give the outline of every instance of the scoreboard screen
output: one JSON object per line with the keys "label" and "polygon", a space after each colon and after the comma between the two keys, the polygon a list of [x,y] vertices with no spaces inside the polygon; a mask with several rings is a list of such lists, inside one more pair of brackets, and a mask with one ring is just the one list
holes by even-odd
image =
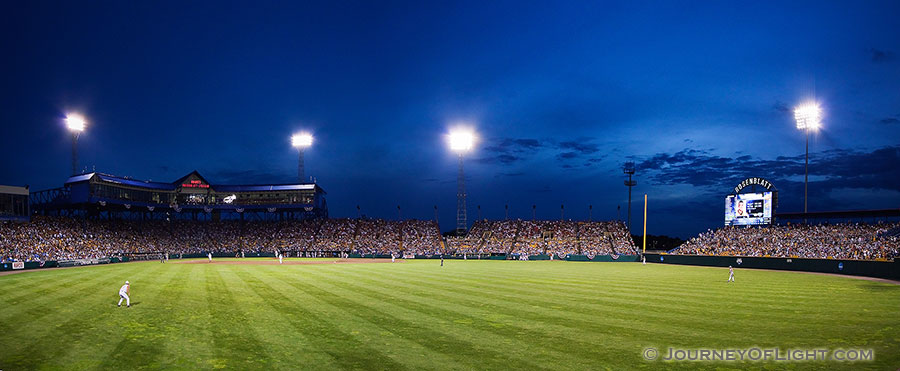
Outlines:
{"label": "scoreboard screen", "polygon": [[772,192],[766,192],[762,193],[755,193],[731,195],[727,196],[725,200],[725,225],[754,225],[771,224],[772,220]]}

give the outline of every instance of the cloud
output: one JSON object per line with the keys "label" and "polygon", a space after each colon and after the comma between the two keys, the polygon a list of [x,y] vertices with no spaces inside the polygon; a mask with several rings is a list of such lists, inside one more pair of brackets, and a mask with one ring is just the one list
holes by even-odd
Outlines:
{"label": "cloud", "polygon": [[508,164],[515,162],[523,158],[520,158],[522,157],[506,154],[501,154],[496,157],[501,163]]}
{"label": "cloud", "polygon": [[[801,154],[796,156],[780,156],[772,160],[764,160],[745,155],[735,158],[717,156],[705,150],[685,149],[672,154],[659,153],[639,162],[636,167],[641,175],[649,178],[652,183],[659,185],[679,185],[683,184],[710,189],[721,189],[726,190],[748,177],[758,176],[769,179],[778,189],[802,187],[802,182],[790,180],[790,178],[803,175],[805,156]],[[829,150],[810,154],[809,174],[818,179],[810,182],[810,190],[821,193],[843,188],[900,190],[900,172],[896,171],[896,164],[900,163],[900,146],[890,146],[867,151],[844,149]]]}
{"label": "cloud", "polygon": [[895,56],[892,51],[882,50],[871,48],[869,51],[870,57],[872,62],[877,63],[884,63],[893,61]]}
{"label": "cloud", "polygon": [[[543,151],[559,150],[555,157],[561,161],[568,161],[580,159],[593,155],[600,151],[599,145],[593,142],[593,138],[580,138],[562,141],[554,144],[550,143],[545,143],[536,139],[528,138],[497,138],[489,141],[489,143],[484,149],[485,156],[475,161],[484,164],[493,164],[510,165],[529,158],[533,154]],[[589,159],[584,159],[592,164],[600,160],[596,155]],[[573,168],[572,164],[562,164],[562,168]],[[591,166],[587,162],[584,166]]]}
{"label": "cloud", "polygon": [[899,119],[895,117],[889,117],[887,118],[881,119],[879,122],[883,124],[896,124],[900,123],[900,119]]}
{"label": "cloud", "polygon": [[792,115],[792,109],[789,105],[784,102],[778,101],[776,101],[773,105],[773,109],[778,112],[782,114]]}
{"label": "cloud", "polygon": [[[556,158],[561,161],[567,161],[585,158],[584,161],[583,166],[587,167],[591,166],[605,156],[586,158],[600,151],[599,145],[593,142],[593,138],[579,138],[576,140],[562,141],[557,144],[557,149],[562,151],[556,155]],[[563,168],[570,169],[575,167],[570,163],[565,163],[561,165]]]}
{"label": "cloud", "polygon": [[524,154],[532,153],[538,151],[543,145],[537,139],[523,138],[500,138],[490,140],[490,144],[483,149],[490,155],[477,159],[478,162],[487,164],[492,163],[511,164],[516,162],[525,158]]}
{"label": "cloud", "polygon": [[600,162],[602,162],[602,159],[606,157],[607,156],[604,156],[600,158],[591,158],[587,159],[583,166],[586,167],[590,167]]}
{"label": "cloud", "polygon": [[595,153],[599,151],[599,145],[592,143],[590,143],[591,139],[588,139],[580,141],[567,141],[559,143],[559,148],[572,151],[577,152],[581,154],[591,154]]}

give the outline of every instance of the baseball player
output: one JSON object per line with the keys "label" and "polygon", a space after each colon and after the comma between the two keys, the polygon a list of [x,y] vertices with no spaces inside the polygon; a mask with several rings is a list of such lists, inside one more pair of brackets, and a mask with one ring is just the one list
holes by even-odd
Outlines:
{"label": "baseball player", "polygon": [[212,262],[212,255],[210,251],[208,254],[208,258],[210,263]]}
{"label": "baseball player", "polygon": [[124,299],[126,302],[127,307],[130,307],[130,298],[128,295],[130,285],[129,281],[125,281],[125,284],[120,288],[119,293],[120,299],[117,305],[119,307],[121,307],[121,304]]}
{"label": "baseball player", "polygon": [[729,266],[729,277],[727,282],[735,282],[734,277],[734,271],[732,266]]}
{"label": "baseball player", "polygon": [[282,263],[283,256],[281,252],[278,252],[277,254],[278,256],[279,264],[283,264]]}
{"label": "baseball player", "polygon": [[441,267],[443,267],[444,263],[444,259],[443,254],[440,255],[441,263]]}

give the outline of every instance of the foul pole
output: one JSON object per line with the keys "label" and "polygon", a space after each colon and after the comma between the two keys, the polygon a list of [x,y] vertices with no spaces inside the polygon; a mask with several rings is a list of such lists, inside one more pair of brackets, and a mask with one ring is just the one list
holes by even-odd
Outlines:
{"label": "foul pole", "polygon": [[646,232],[647,228],[647,194],[645,194],[644,197],[644,215],[643,236],[643,254],[647,253],[646,252],[647,240],[647,236]]}

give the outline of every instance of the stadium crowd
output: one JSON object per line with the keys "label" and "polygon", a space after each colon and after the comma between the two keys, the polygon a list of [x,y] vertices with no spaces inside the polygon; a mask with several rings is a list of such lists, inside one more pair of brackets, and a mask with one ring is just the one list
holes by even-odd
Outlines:
{"label": "stadium crowd", "polygon": [[468,235],[464,237],[452,237],[447,239],[448,252],[458,254],[477,254],[504,253],[529,256],[543,254],[561,257],[574,254],[595,255],[617,254],[634,255],[638,253],[624,223],[618,221],[600,222],[504,220],[496,221],[480,220],[475,222]]}
{"label": "stadium crowd", "polygon": [[[99,258],[133,254],[165,253],[178,254],[284,252],[286,256],[304,256],[309,252],[339,251],[359,254],[430,255],[447,254],[470,255],[505,254],[525,257],[542,254],[561,257],[573,254],[596,255],[635,255],[638,251],[624,223],[617,221],[595,222],[563,221],[477,220],[466,236],[442,238],[437,222],[418,220],[393,221],[380,219],[319,219],[295,221],[143,221],[85,220],[76,218],[35,216],[30,222],[0,222],[0,261],[43,261]],[[731,226],[705,232],[672,250],[671,254],[852,259],[893,259],[900,255],[900,223],[842,223],[838,224],[796,224],[744,227]]]}
{"label": "stadium crowd", "polygon": [[384,254],[405,255],[436,255],[440,254],[483,255],[495,253],[522,255],[552,254],[559,257],[582,253],[588,255],[611,254],[636,254],[636,249],[622,222],[536,221],[510,220],[491,221],[477,220],[467,236],[442,239],[438,224],[433,221],[414,220],[394,221],[378,219],[318,219],[294,221],[177,221],[148,220],[144,221],[100,220],[59,217],[36,216],[29,222],[0,222],[0,260],[5,261],[41,261],[98,258],[124,255],[164,253],[172,254],[231,254],[265,252],[281,252],[288,256],[319,256],[314,253],[339,251],[364,255]]}
{"label": "stadium crowd", "polygon": [[439,254],[443,251],[440,232],[436,222],[415,220],[395,221],[364,219],[322,219],[272,222],[268,221],[185,221],[169,222],[156,220],[146,221],[124,221],[35,216],[30,222],[0,222],[0,261],[38,261],[92,259],[130,254],[152,254],[157,253],[182,254],[230,254],[264,252],[281,252],[288,256],[301,256],[301,252],[320,252],[337,251],[370,254],[408,253],[413,254]]}
{"label": "stadium crowd", "polygon": [[760,257],[824,258],[868,260],[883,259],[893,259],[898,256],[900,245],[900,237],[885,232],[896,231],[900,223],[881,223],[875,224],[853,223],[840,223],[838,224],[797,224],[762,226],[729,226],[715,230],[709,230],[690,240],[670,252],[674,254],[691,255],[718,255]]}

